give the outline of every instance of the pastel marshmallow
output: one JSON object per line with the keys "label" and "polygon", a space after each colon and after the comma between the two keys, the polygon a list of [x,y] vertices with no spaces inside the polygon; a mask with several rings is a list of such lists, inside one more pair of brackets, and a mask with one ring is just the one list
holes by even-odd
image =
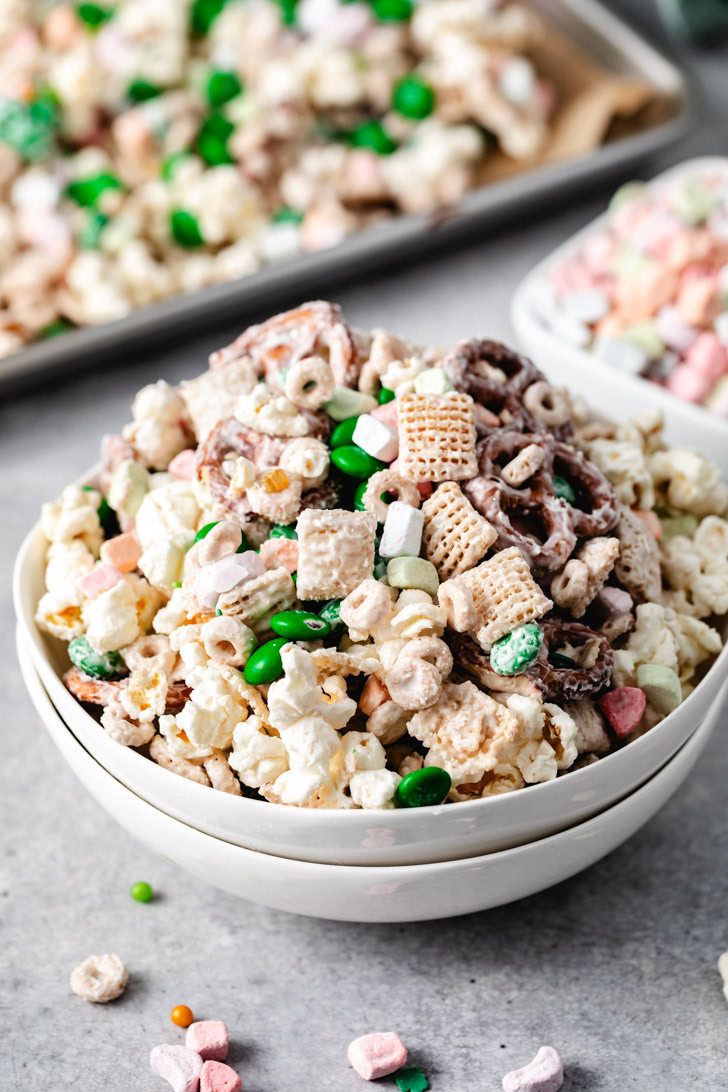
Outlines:
{"label": "pastel marshmallow", "polygon": [[607,585],[598,592],[596,601],[611,615],[623,614],[632,610],[634,603],[631,595],[623,589]]}
{"label": "pastel marshmallow", "polygon": [[423,394],[443,394],[453,390],[453,384],[448,374],[442,368],[428,368],[417,375],[414,381],[414,389],[416,393]]}
{"label": "pastel marshmallow", "polygon": [[646,697],[642,689],[635,687],[621,687],[607,693],[598,699],[597,703],[618,738],[625,738],[632,734],[638,726],[645,709]]}
{"label": "pastel marshmallow", "polygon": [[719,314],[714,321],[714,332],[721,343],[724,347],[728,347],[728,309]]}
{"label": "pastel marshmallow", "polygon": [[686,352],[697,338],[699,333],[698,329],[692,325],[684,322],[680,317],[676,307],[668,304],[662,307],[656,317],[656,325],[659,336],[668,347],[681,353]]}
{"label": "pastel marshmallow", "polygon": [[656,539],[662,538],[663,529],[658,516],[653,510],[645,510],[633,509],[633,514],[641,520]]}
{"label": "pastel marshmallow", "polygon": [[686,284],[681,288],[677,302],[677,309],[680,319],[686,323],[698,326],[705,326],[711,322],[717,309],[717,300],[716,283],[714,277],[706,277]]}
{"label": "pastel marshmallow", "polygon": [[403,1066],[407,1059],[407,1051],[397,1034],[391,1032],[384,1033],[369,1033],[351,1042],[347,1051],[348,1060],[357,1073],[366,1080],[372,1081],[390,1074]]}
{"label": "pastel marshmallow", "polygon": [[387,558],[403,556],[419,557],[424,523],[424,515],[422,511],[404,502],[393,501],[389,505],[379,547],[380,557]]}
{"label": "pastel marshmallow", "polygon": [[502,1081],[503,1092],[557,1092],[562,1087],[564,1078],[562,1061],[557,1051],[552,1046],[542,1046],[537,1053],[532,1062],[522,1068],[511,1072],[505,1075]]}
{"label": "pastel marshmallow", "polygon": [[219,596],[247,581],[261,575],[266,571],[264,561],[253,551],[247,551],[241,554],[231,554],[199,570],[194,580],[194,593],[201,605],[209,609],[215,607]]}
{"label": "pastel marshmallow", "polygon": [[682,699],[681,684],[676,672],[667,666],[656,664],[643,664],[638,666],[637,675],[637,684],[645,693],[647,699],[656,710],[663,715],[667,715],[680,705]]}
{"label": "pastel marshmallow", "polygon": [[229,1048],[229,1038],[227,1026],[224,1022],[218,1020],[194,1021],[187,1029],[185,1039],[185,1046],[198,1054],[206,1061],[211,1060],[221,1062],[226,1058]]}
{"label": "pastel marshmallow", "polygon": [[696,370],[684,363],[674,369],[667,381],[667,388],[678,397],[691,402],[700,403],[704,400],[710,391],[713,384]]}
{"label": "pastel marshmallow", "polygon": [[715,334],[711,332],[703,332],[697,339],[688,351],[685,360],[686,365],[698,372],[713,383],[728,371],[728,351]]}
{"label": "pastel marshmallow", "polygon": [[592,289],[568,293],[562,297],[561,306],[564,312],[577,321],[590,324],[597,322],[606,316],[610,309],[610,302],[608,297],[604,292],[597,289]]}
{"label": "pastel marshmallow", "polygon": [[391,463],[397,456],[399,443],[397,430],[385,422],[369,414],[362,414],[357,420],[352,437],[352,442],[370,455],[384,462]]}
{"label": "pastel marshmallow", "polygon": [[604,337],[595,343],[594,350],[600,359],[626,373],[632,375],[639,375],[649,363],[648,355],[641,347],[623,338],[610,338]]}
{"label": "pastel marshmallow", "polygon": [[86,598],[95,599],[99,594],[112,588],[121,580],[121,574],[116,568],[103,562],[77,579],[76,585]]}
{"label": "pastel marshmallow", "polygon": [[242,1082],[240,1076],[229,1066],[219,1061],[213,1060],[206,1060],[202,1067],[200,1077],[200,1092],[242,1092]]}
{"label": "pastel marshmallow", "polygon": [[101,560],[121,573],[127,573],[135,570],[142,553],[140,544],[133,534],[127,532],[116,536],[106,541],[101,545],[100,552]]}
{"label": "pastel marshmallow", "polygon": [[393,400],[378,406],[372,410],[370,416],[387,424],[391,427],[396,429],[397,423],[397,401]]}
{"label": "pastel marshmallow", "polygon": [[199,1054],[185,1047],[177,1045],[161,1045],[152,1049],[150,1056],[150,1064],[152,1069],[156,1074],[169,1083],[174,1092],[198,1092],[203,1061]]}
{"label": "pastel marshmallow", "polygon": [[190,448],[178,453],[170,462],[168,468],[168,472],[174,476],[180,478],[187,480],[194,480],[196,476],[196,449]]}

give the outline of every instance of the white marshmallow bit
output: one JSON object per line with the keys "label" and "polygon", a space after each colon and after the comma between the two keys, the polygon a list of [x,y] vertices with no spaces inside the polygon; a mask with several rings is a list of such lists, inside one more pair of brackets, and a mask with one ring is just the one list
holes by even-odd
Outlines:
{"label": "white marshmallow bit", "polygon": [[561,305],[564,311],[573,319],[589,324],[597,322],[608,314],[610,309],[610,301],[604,292],[595,289],[570,292],[564,295],[561,300]]}
{"label": "white marshmallow bit", "polygon": [[370,455],[384,462],[391,462],[396,458],[398,450],[398,434],[396,430],[384,422],[368,414],[363,414],[358,417],[351,441]]}
{"label": "white marshmallow bit", "polygon": [[388,558],[403,556],[418,557],[420,552],[424,518],[423,512],[404,502],[393,501],[389,506],[380,544],[379,552],[381,557]]}
{"label": "white marshmallow bit", "polygon": [[594,351],[599,358],[619,370],[631,375],[639,375],[648,363],[647,353],[637,345],[625,339],[617,338],[611,339],[605,338],[599,340],[594,347]]}
{"label": "white marshmallow bit", "polygon": [[560,338],[570,344],[580,348],[586,347],[591,339],[591,333],[588,326],[582,321],[575,318],[564,311],[557,311],[550,319],[551,330]]}
{"label": "white marshmallow bit", "polygon": [[453,384],[446,372],[439,368],[429,368],[417,375],[414,381],[414,389],[417,394],[443,394],[453,390]]}

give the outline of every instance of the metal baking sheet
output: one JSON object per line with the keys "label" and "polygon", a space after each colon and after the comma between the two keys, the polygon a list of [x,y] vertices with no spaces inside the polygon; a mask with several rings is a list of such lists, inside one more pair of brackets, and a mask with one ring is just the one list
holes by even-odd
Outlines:
{"label": "metal baking sheet", "polygon": [[523,209],[531,209],[537,197],[539,206],[613,175],[675,142],[687,130],[692,112],[690,91],[684,74],[661,53],[596,0],[530,0],[546,21],[554,24],[592,58],[610,71],[646,80],[672,108],[667,120],[628,136],[608,142],[585,156],[531,169],[470,191],[456,205],[424,214],[398,216],[352,236],[334,248],[277,262],[241,279],[171,299],[136,311],[116,322],[80,329],[29,347],[0,360],[0,384],[5,390],[41,373],[58,375],[161,339],[176,338],[186,332],[238,312],[248,314],[287,299],[309,298],[339,277],[350,276],[386,263],[396,255],[398,262],[430,248],[450,244],[490,224],[501,226]]}

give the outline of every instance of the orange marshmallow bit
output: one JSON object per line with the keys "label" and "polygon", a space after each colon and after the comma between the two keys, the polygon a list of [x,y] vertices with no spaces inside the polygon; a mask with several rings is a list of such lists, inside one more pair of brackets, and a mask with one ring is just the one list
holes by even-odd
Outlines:
{"label": "orange marshmallow bit", "polygon": [[139,543],[133,534],[126,532],[104,542],[101,547],[100,554],[102,561],[112,566],[120,573],[129,573],[136,569],[142,551]]}

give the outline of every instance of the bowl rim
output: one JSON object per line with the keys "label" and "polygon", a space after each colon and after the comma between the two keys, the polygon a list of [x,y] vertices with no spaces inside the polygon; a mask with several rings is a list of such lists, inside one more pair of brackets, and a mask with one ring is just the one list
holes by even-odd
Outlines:
{"label": "bowl rim", "polygon": [[[27,642],[43,659],[50,671],[63,683],[49,658],[44,635],[37,626],[33,615],[27,616],[24,606],[24,584],[31,562],[31,553],[43,534],[40,522],[36,522],[21,543],[13,568],[13,599],[17,622]],[[704,685],[708,680],[717,693],[728,672],[728,640],[697,686],[675,710],[642,736],[602,757],[594,766],[601,766],[649,737],[654,741],[653,733],[658,732],[675,716],[689,716],[696,705],[703,699]],[[281,814],[304,813],[306,822],[311,825],[341,822],[365,824],[371,822],[373,812],[367,809],[306,809],[242,796],[235,798],[241,808],[256,807],[274,808]],[[527,786],[529,794],[550,792],[549,786],[556,784],[567,776],[576,791],[581,785],[587,791],[591,780],[593,765],[578,770],[566,771],[562,776],[550,781]],[[464,818],[474,812],[483,811],[484,816],[496,814],[495,808],[503,797],[493,796],[457,802],[458,814]],[[413,809],[396,807],[386,810],[387,822],[403,825],[411,820]],[[453,805],[444,802],[415,810],[433,817]],[[74,698],[79,717],[84,716],[95,730],[102,731],[98,721]],[[141,764],[153,761],[132,748],[127,748]],[[209,787],[189,781],[192,790],[210,791]],[[180,776],[160,767],[170,780]],[[490,807],[490,813],[483,810]]]}
{"label": "bowl rim", "polygon": [[[581,248],[584,242],[604,228],[609,221],[609,212],[607,208],[538,261],[518,285],[512,297],[510,311],[511,324],[520,340],[524,328],[559,353],[567,351],[594,371],[594,379],[607,378],[612,385],[620,387],[627,398],[636,389],[650,396],[658,407],[667,414],[674,412],[676,404],[694,428],[714,431],[728,446],[728,421],[704,406],[691,403],[639,375],[633,376],[619,371],[587,349],[569,344],[549,327],[542,324],[532,304],[533,294],[552,270],[575,255]],[[651,177],[646,182],[647,186],[697,172],[715,171],[724,174],[728,183],[728,156],[696,156],[682,161]]]}
{"label": "bowl rim", "polygon": [[[343,869],[352,874],[365,872],[370,878],[381,872],[383,881],[404,873],[409,880],[426,875],[458,873],[465,868],[476,868],[487,862],[511,859],[552,848],[573,838],[588,839],[598,832],[598,826],[606,817],[627,809],[639,794],[658,788],[670,775],[677,760],[696,754],[691,769],[715,729],[719,712],[719,702],[728,689],[725,682],[711,705],[711,716],[706,716],[694,732],[656,773],[626,797],[589,819],[554,834],[506,849],[465,858],[407,865],[354,865],[311,862],[268,854],[231,843],[206,833],[152,805],[120,781],[84,748],[53,704],[34,666],[22,652],[25,638],[21,626],[16,629],[17,651],[22,675],[35,709],[39,712],[36,699],[42,704],[48,716],[58,722],[58,731],[68,734],[64,744],[70,749],[77,748],[84,763],[103,781],[113,782],[120,795],[130,795],[142,810],[150,809],[159,821],[185,830],[185,837],[200,839],[200,849],[210,839],[234,852],[255,858],[273,859],[283,869],[287,867],[303,876],[342,874]],[[62,746],[55,738],[56,733],[48,728],[45,716],[41,715],[45,727],[60,750]],[[88,783],[73,770],[86,789]]]}

